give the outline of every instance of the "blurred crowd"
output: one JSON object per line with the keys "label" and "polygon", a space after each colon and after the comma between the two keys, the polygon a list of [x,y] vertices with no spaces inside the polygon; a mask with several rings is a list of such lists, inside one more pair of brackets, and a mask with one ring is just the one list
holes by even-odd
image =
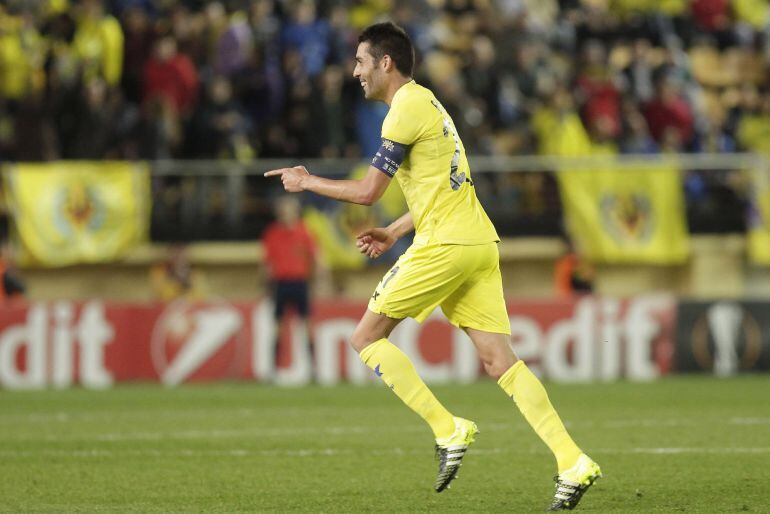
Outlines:
{"label": "blurred crowd", "polygon": [[418,51],[417,81],[433,89],[453,118],[470,155],[615,153],[764,151],[770,148],[770,96],[766,92],[770,46],[768,0],[328,0],[7,0],[0,4],[0,160],[218,158],[246,160],[258,157],[367,157],[376,149],[385,106],[364,102],[358,82],[351,76],[357,35],[364,26],[385,18],[406,28]]}

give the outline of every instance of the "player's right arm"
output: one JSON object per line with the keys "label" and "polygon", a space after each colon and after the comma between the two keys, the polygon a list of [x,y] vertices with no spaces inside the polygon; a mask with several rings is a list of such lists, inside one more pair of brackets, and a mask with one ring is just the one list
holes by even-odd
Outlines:
{"label": "player's right arm", "polygon": [[414,230],[414,223],[411,213],[407,212],[388,226],[384,228],[372,228],[364,231],[358,234],[356,244],[360,252],[371,258],[376,258],[392,247],[398,239]]}
{"label": "player's right arm", "polygon": [[263,175],[266,177],[279,176],[287,192],[296,192],[309,191],[338,200],[363,205],[372,205],[380,198],[390,183],[393,176],[385,173],[371,164],[367,173],[362,179],[329,179],[310,174],[304,166],[298,166],[268,171]]}
{"label": "player's right arm", "polygon": [[410,147],[419,139],[424,130],[424,121],[419,114],[419,108],[424,102],[407,100],[393,104],[383,122],[381,146],[373,158],[366,175],[360,180],[353,179],[335,180],[312,175],[304,166],[298,166],[267,171],[263,176],[268,177],[276,176],[281,178],[285,190],[291,193],[309,191],[341,201],[365,205],[372,205],[381,197],[406,157]]}

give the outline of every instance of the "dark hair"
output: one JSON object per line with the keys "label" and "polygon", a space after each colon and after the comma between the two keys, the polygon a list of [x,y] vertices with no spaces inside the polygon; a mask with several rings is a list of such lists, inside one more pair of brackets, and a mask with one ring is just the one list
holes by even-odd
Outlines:
{"label": "dark hair", "polygon": [[368,27],[361,33],[358,39],[359,44],[366,42],[370,44],[369,52],[374,57],[375,61],[379,61],[384,55],[389,55],[393,61],[396,68],[401,74],[407,77],[412,77],[415,58],[414,51],[410,38],[404,30],[400,27],[391,22],[384,22],[375,24]]}

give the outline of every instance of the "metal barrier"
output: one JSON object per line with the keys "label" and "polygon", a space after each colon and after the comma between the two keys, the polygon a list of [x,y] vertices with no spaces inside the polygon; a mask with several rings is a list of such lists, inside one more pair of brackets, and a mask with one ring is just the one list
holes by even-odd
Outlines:
{"label": "metal barrier", "polygon": [[[687,219],[690,233],[745,233],[745,217],[751,186],[748,170],[760,170],[770,174],[770,158],[757,154],[658,154],[640,155],[574,157],[522,156],[498,157],[477,156],[469,158],[477,193],[501,236],[558,236],[562,231],[562,207],[556,176],[562,170],[590,170],[598,167],[622,170],[663,166],[680,170],[687,209]],[[150,163],[152,179],[152,211],[151,236],[154,241],[251,240],[258,238],[264,228],[272,219],[272,200],[283,192],[279,181],[262,178],[264,171],[303,163],[314,174],[336,178],[347,177],[354,169],[367,166],[368,161],[356,159],[298,159],[289,160],[219,161],[193,161],[161,160]],[[307,193],[302,200],[318,207],[332,209],[337,202]]]}
{"label": "metal barrier", "polygon": [[[688,224],[692,233],[719,233],[744,232],[749,182],[746,171],[752,169],[770,170],[770,162],[766,157],[755,154],[680,154],[676,155],[638,155],[577,157],[573,158],[536,156],[472,157],[470,161],[478,195],[501,235],[506,237],[527,236],[558,236],[562,229],[562,208],[555,175],[562,169],[579,170],[611,167],[621,173],[624,169],[663,166],[681,169],[687,208]],[[355,159],[298,159],[291,160],[257,160],[249,162],[223,161],[157,161],[152,163],[153,200],[152,237],[155,241],[190,240],[244,240],[257,238],[272,218],[271,200],[283,191],[279,182],[264,179],[261,174],[270,169],[302,164],[315,174],[339,178],[345,177],[358,166],[366,166],[367,162]],[[333,201],[308,194],[304,200],[323,207]]]}

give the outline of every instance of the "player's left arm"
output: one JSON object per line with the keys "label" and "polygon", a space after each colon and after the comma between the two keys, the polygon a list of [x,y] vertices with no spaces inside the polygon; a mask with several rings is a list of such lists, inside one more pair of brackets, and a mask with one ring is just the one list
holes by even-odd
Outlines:
{"label": "player's left arm", "polygon": [[414,230],[414,224],[411,212],[407,212],[388,226],[384,228],[370,228],[358,234],[357,237],[356,245],[360,252],[373,259],[378,257],[391,248],[400,237]]}
{"label": "player's left arm", "polygon": [[367,174],[361,179],[329,179],[313,175],[303,166],[273,170],[266,172],[264,177],[280,176],[286,191],[291,192],[309,191],[338,200],[363,205],[371,205],[379,199],[390,184],[391,177],[370,164]]}

